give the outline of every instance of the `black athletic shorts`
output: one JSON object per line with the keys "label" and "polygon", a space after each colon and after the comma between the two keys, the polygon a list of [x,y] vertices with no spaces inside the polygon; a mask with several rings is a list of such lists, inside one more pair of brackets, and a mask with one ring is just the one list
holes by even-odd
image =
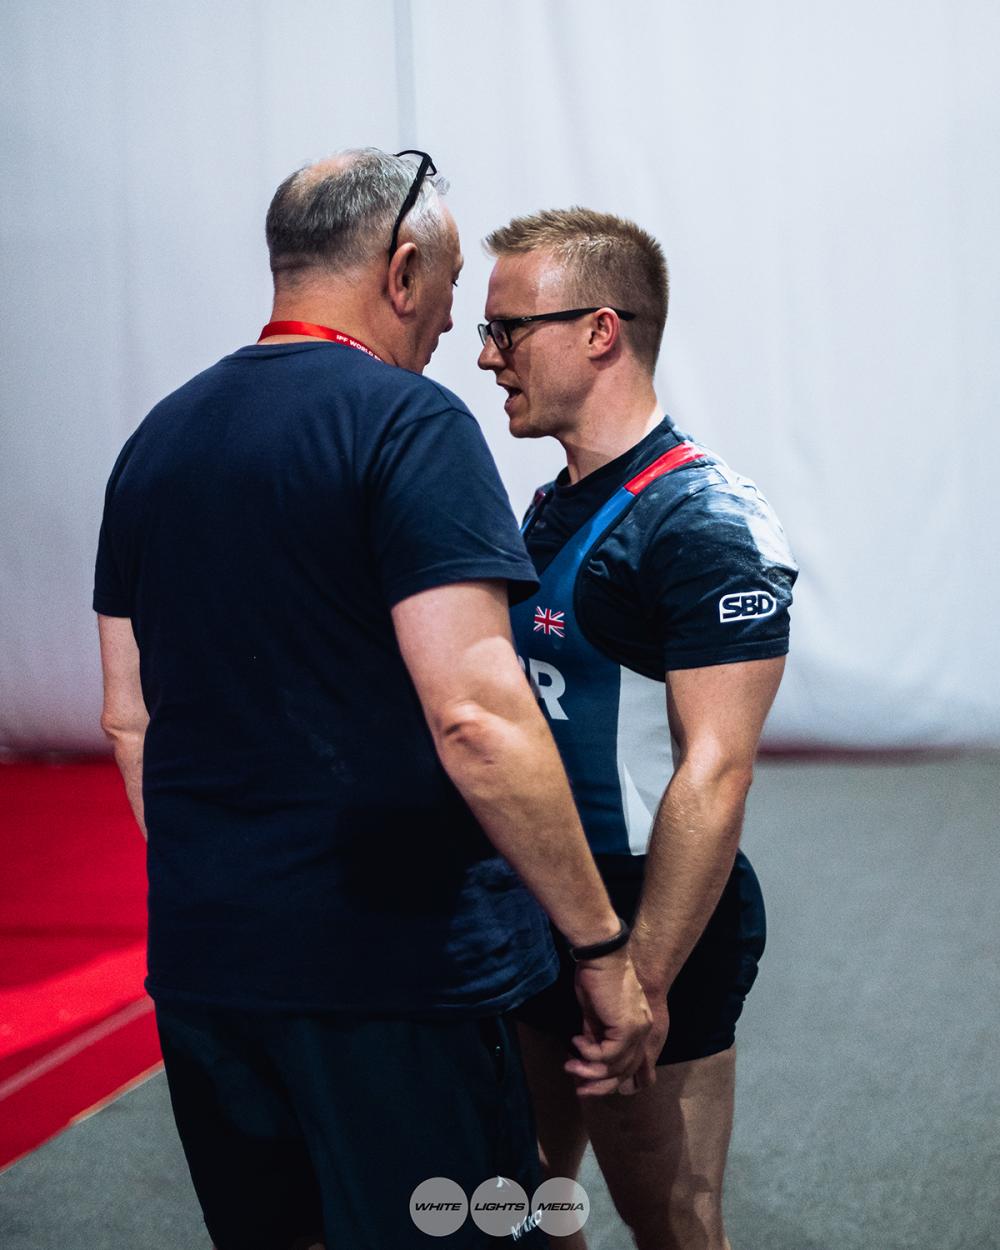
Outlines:
{"label": "black athletic shorts", "polygon": [[[705,1057],[728,1049],[735,1041],[735,1026],[755,977],[765,942],[765,914],[761,890],[752,866],[740,851],[719,902],[702,935],[675,980],[667,997],[670,1019],[668,1038],[656,1064],[665,1065]],[[582,1018],[574,990],[574,967],[561,934],[553,933],[560,960],[558,980],[512,1013],[518,1020],[568,1041],[581,1032]],[[633,920],[641,892],[644,857],[595,856],[614,908],[629,922]]]}
{"label": "black athletic shorts", "polygon": [[[435,1244],[467,1250],[512,1243],[510,1237],[486,1237],[468,1216],[459,1230],[437,1239],[419,1230],[410,1217],[410,1197],[417,1185],[434,1176],[457,1181],[469,1199],[480,1183],[502,1175],[520,1183],[530,1199],[541,1180],[533,1120],[512,1024],[501,1017],[441,1022],[361,1019],[336,1015],[288,1015],[157,1004],[157,1019],[175,1118],[208,1230],[218,1250],[289,1250],[321,1241],[331,1250],[427,1250]],[[535,1248],[549,1244],[538,1229],[518,1239],[518,1244]]]}

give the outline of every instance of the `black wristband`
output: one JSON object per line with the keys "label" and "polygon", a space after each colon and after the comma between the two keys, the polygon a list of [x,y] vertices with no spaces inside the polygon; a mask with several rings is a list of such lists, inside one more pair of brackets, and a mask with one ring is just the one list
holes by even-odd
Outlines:
{"label": "black wristband", "polygon": [[601,942],[582,946],[569,946],[568,951],[572,960],[577,963],[602,957],[616,951],[625,946],[631,935],[630,925],[620,918],[620,928],[619,933],[611,938]]}

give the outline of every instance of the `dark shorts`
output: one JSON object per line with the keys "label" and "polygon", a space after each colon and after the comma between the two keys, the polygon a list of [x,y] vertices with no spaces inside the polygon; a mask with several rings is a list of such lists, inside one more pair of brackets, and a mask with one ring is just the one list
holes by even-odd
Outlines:
{"label": "dark shorts", "polygon": [[[218,1250],[286,1250],[318,1241],[343,1250],[426,1250],[435,1243],[470,1250],[510,1238],[485,1238],[469,1217],[458,1231],[437,1240],[420,1231],[410,1218],[410,1196],[419,1183],[434,1176],[455,1180],[469,1197],[484,1180],[504,1175],[523,1185],[529,1199],[540,1181],[534,1126],[512,1025],[502,1018],[436,1022],[257,1013],[157,1004],[157,1018],[175,1118],[207,1227]],[[522,1237],[517,1244],[540,1248],[548,1243],[538,1231]]]}
{"label": "dark shorts", "polygon": [[[755,977],[765,942],[765,914],[761,889],[749,860],[739,851],[733,869],[719,902],[702,935],[671,987],[667,1000],[670,1016],[668,1039],[656,1063],[666,1065],[709,1056],[730,1048],[735,1041],[735,1026]],[[561,935],[554,933],[561,968],[556,981],[513,1013],[518,1020],[567,1041],[581,1032],[581,1015],[574,991],[574,969]],[[642,857],[596,856],[612,902],[619,914],[631,923],[637,908],[641,891],[643,861]]]}

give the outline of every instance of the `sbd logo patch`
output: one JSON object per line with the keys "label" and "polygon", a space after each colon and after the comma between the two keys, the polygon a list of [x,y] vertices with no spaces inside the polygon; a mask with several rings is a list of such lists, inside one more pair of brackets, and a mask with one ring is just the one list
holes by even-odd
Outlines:
{"label": "sbd logo patch", "polygon": [[777,603],[773,596],[764,591],[748,591],[728,594],[722,597],[719,602],[719,618],[722,623],[750,619],[760,619],[770,616],[776,611]]}

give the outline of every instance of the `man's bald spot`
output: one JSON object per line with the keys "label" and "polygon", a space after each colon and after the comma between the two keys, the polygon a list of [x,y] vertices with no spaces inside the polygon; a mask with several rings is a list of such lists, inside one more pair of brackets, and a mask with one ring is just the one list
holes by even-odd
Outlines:
{"label": "man's bald spot", "polygon": [[300,169],[293,177],[291,185],[293,191],[301,195],[314,188],[316,184],[329,177],[335,176],[344,172],[357,161],[359,153],[352,151],[345,151],[319,160]]}

